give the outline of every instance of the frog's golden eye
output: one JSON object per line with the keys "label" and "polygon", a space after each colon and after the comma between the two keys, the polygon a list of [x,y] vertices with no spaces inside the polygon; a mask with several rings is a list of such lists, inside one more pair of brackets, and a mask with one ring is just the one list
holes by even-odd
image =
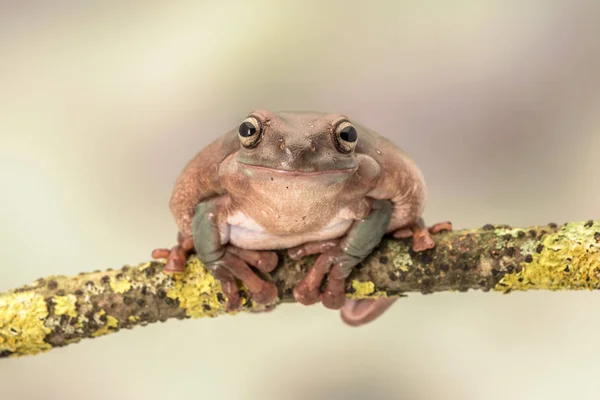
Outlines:
{"label": "frog's golden eye", "polygon": [[241,142],[244,147],[250,148],[256,146],[260,140],[262,133],[261,124],[255,117],[249,117],[244,120],[238,129],[238,135]]}
{"label": "frog's golden eye", "polygon": [[355,147],[358,139],[358,135],[357,131],[353,125],[349,121],[344,121],[337,126],[335,133],[336,144],[340,152],[347,153],[351,152]]}

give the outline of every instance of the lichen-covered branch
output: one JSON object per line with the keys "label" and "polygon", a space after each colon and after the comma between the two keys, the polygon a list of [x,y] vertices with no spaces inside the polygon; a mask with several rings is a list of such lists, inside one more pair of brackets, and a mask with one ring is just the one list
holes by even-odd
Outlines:
{"label": "lichen-covered branch", "polygon": [[[410,249],[410,240],[386,239],[357,269],[348,280],[347,297],[364,298],[383,296],[398,296],[411,292],[431,293],[442,291],[492,290],[506,293],[531,289],[552,290],[600,289],[600,221],[569,223],[559,227],[554,224],[525,228],[486,225],[482,228],[435,234],[436,248],[417,254]],[[37,280],[33,284],[0,294],[0,357],[29,355],[126,329],[174,318],[214,317],[225,314],[225,300],[220,285],[195,257],[190,257],[185,274],[169,275],[162,272],[163,262],[148,262],[135,266],[125,266],[118,270],[80,274],[76,276],[53,276]],[[302,278],[315,260],[314,256],[295,262],[281,252],[279,267],[265,278],[273,280],[279,289],[279,302],[293,301],[292,289]],[[261,307],[249,300],[247,288],[240,286],[244,304],[241,311],[260,311]]]}

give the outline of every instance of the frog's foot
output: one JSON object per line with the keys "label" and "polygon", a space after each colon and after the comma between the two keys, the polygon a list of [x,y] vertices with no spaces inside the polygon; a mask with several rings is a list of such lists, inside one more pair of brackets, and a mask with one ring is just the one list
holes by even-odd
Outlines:
{"label": "frog's foot", "polygon": [[410,226],[398,229],[393,233],[393,237],[398,238],[413,238],[413,251],[418,252],[424,251],[434,247],[435,243],[433,240],[432,235],[443,231],[452,231],[452,226],[451,222],[447,221],[435,224],[427,228],[422,218],[417,221],[417,222]]}
{"label": "frog's foot", "polygon": [[226,251],[238,257],[260,271],[266,273],[272,272],[276,267],[278,263],[278,256],[276,252],[272,251],[264,251],[246,250],[230,245],[228,245]]}
{"label": "frog's foot", "polygon": [[341,239],[332,239],[330,240],[311,242],[289,249],[288,250],[288,256],[294,260],[298,260],[306,256],[323,253],[339,245]]}
{"label": "frog's foot", "polygon": [[338,262],[331,269],[328,278],[327,286],[321,297],[322,304],[327,308],[335,310],[342,308],[346,301],[345,290],[345,280],[351,271],[351,267],[346,269],[343,264]]}
{"label": "frog's foot", "polygon": [[[248,283],[241,278],[249,287],[258,288],[253,292],[251,289],[251,296],[254,301],[261,304],[271,303],[278,295],[276,287],[273,295],[273,285],[267,282],[261,285],[260,280],[247,266],[243,266],[242,263],[247,263],[265,273],[270,272],[277,266],[278,260],[277,253],[270,251],[256,251],[243,249],[230,245],[225,250],[234,258],[238,258],[239,261],[230,262],[229,270],[227,266],[219,265],[215,271],[215,277],[220,281],[224,294],[228,298],[227,307],[227,311],[237,311],[241,306],[238,287],[235,278],[235,273],[231,268],[235,269],[236,265],[241,265],[241,274],[248,273],[252,282]],[[251,310],[255,313],[260,313],[272,311],[275,307],[267,307],[262,310]]]}
{"label": "frog's foot", "polygon": [[229,252],[225,252],[223,256],[218,260],[211,262],[207,266],[216,272],[223,268],[230,272],[236,278],[242,281],[248,288],[252,300],[260,304],[267,304],[271,303],[277,298],[278,294],[277,287],[273,283],[265,281],[258,276],[248,265],[243,259]]}
{"label": "frog's foot", "polygon": [[[299,303],[306,305],[311,305],[317,303],[320,298],[320,288],[323,280],[330,267],[328,263],[327,258],[322,256],[318,258],[310,271],[303,280],[294,290],[294,296]],[[294,260],[298,260],[306,256],[317,254],[322,254],[330,250],[339,246],[340,238],[330,240],[311,242],[292,248],[288,249],[288,256]]]}
{"label": "frog's foot", "polygon": [[163,270],[166,273],[180,273],[185,271],[185,267],[188,254],[186,250],[184,250],[182,246],[177,245],[170,249],[155,249],[152,253],[152,257],[155,259],[167,259],[165,266]]}
{"label": "frog's foot", "polygon": [[165,273],[175,273],[184,272],[187,258],[194,250],[193,237],[186,237],[179,233],[177,238],[178,244],[171,249],[159,248],[152,251],[152,259],[167,259],[164,270]]}
{"label": "frog's foot", "polygon": [[354,326],[360,326],[368,323],[374,320],[384,313],[398,298],[381,297],[376,299],[360,299],[356,300],[352,299],[347,299],[341,310],[341,318],[347,325]]}
{"label": "frog's foot", "polygon": [[[326,251],[318,257],[313,267],[302,281],[298,284],[294,290],[294,296],[299,303],[306,305],[317,303],[320,299],[325,307],[332,309],[340,309],[343,305],[345,301],[345,280],[355,266],[360,262],[360,258],[354,257],[346,253],[338,246]],[[327,285],[323,294],[320,294],[320,288],[326,273],[329,273]]]}
{"label": "frog's foot", "polygon": [[234,276],[230,271],[223,267],[219,266],[215,268],[214,275],[216,279],[220,282],[223,292],[227,299],[226,310],[230,312],[236,311],[240,309],[241,305],[238,286]]}

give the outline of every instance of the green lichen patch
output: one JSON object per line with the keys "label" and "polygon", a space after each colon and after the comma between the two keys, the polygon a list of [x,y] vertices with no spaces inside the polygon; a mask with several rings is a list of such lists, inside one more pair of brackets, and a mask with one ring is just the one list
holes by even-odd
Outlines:
{"label": "green lichen patch", "polygon": [[535,252],[537,247],[539,244],[539,242],[535,240],[527,240],[519,247],[522,255],[531,255]]}
{"label": "green lichen patch", "polygon": [[15,353],[15,355],[31,355],[50,350],[51,345],[45,342],[45,337],[52,330],[44,325],[45,320],[48,316],[48,310],[44,297],[33,292],[28,291],[17,293],[8,293],[0,296],[0,353]]}
{"label": "green lichen patch", "polygon": [[388,241],[387,246],[392,254],[396,255],[392,259],[392,263],[396,269],[405,272],[409,271],[409,267],[413,265],[413,261],[411,257],[409,252],[410,248],[405,242],[395,241]]}
{"label": "green lichen patch", "polygon": [[498,236],[507,236],[507,235],[511,236],[515,238],[519,237],[525,234],[525,230],[521,228],[506,228],[500,227],[495,229],[494,228],[494,233]]}
{"label": "green lichen patch", "polygon": [[547,234],[538,244],[530,246],[535,249],[521,264],[521,268],[519,272],[504,275],[500,282],[496,285],[495,290],[506,292],[517,290],[541,289],[546,290],[588,290],[600,288],[600,244],[596,239],[600,230],[600,223],[596,222],[584,223],[570,223],[563,226],[560,230]]}
{"label": "green lichen patch", "polygon": [[193,318],[208,317],[214,317],[224,312],[224,305],[219,300],[218,294],[223,295],[220,283],[204,266],[197,257],[192,256],[187,263],[186,272],[182,274],[175,274],[173,278],[173,285],[167,292],[167,297],[178,301],[180,307],[186,310],[186,315]]}

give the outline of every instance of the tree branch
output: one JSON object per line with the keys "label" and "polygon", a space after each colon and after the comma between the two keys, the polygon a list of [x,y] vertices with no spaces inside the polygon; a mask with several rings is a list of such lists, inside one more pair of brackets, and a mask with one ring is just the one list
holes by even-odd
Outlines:
{"label": "tree branch", "polygon": [[[436,248],[417,254],[410,249],[411,240],[386,239],[351,275],[346,290],[349,298],[371,298],[381,296],[399,296],[411,292],[430,293],[444,291],[492,290],[506,293],[531,289],[548,290],[600,289],[600,221],[571,222],[558,228],[555,224],[525,228],[486,225],[482,228],[441,233],[434,236]],[[218,283],[195,256],[188,260],[186,274],[169,275],[162,272],[163,263],[154,261],[102,272],[82,273],[77,276],[53,276],[37,280],[33,284],[0,294],[0,357],[31,355],[91,338],[138,326],[171,319],[214,317],[225,314],[225,298]],[[279,290],[279,302],[293,302],[292,290],[312,265],[316,257],[312,256],[297,262],[281,251],[279,267],[266,278],[274,280]],[[247,289],[242,284],[243,311],[260,311],[266,309],[250,301]]]}

